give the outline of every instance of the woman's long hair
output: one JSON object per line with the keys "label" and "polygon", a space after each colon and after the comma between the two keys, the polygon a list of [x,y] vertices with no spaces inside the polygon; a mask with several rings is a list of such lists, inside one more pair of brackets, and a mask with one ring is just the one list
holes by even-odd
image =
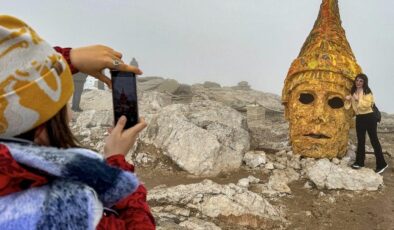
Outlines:
{"label": "woman's long hair", "polygon": [[[50,144],[49,145],[54,147],[61,148],[79,147],[79,142],[72,133],[68,124],[68,115],[67,106],[64,106],[58,113],[45,123],[44,122],[44,126],[48,134]],[[32,141],[34,141],[36,131],[37,127],[16,137],[20,138]]]}
{"label": "woman's long hair", "polygon": [[356,91],[357,89],[356,84],[356,80],[358,79],[362,79],[364,81],[363,86],[363,93],[366,94],[372,93],[371,89],[369,87],[368,82],[368,78],[365,74],[361,73],[359,74],[358,74],[353,82],[353,84],[351,90],[351,94],[353,95]]}

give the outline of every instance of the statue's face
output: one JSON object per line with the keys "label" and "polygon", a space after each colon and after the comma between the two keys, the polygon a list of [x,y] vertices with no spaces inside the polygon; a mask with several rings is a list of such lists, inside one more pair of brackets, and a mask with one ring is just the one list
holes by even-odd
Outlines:
{"label": "statue's face", "polygon": [[344,87],[340,85],[327,82],[315,81],[309,81],[296,86],[290,93],[287,109],[288,119],[290,123],[290,136],[294,153],[309,157],[319,158],[328,157],[326,158],[341,157],[345,154],[347,148],[348,136],[352,112],[344,108],[345,96],[349,94],[348,90]]}

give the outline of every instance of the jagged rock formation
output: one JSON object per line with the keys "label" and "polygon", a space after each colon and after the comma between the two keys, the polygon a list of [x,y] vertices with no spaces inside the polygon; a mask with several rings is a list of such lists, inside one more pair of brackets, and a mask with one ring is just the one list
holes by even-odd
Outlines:
{"label": "jagged rock formation", "polygon": [[224,106],[220,103],[209,101],[199,101],[187,105],[181,104],[175,104],[163,108],[159,114],[151,117],[150,124],[146,130],[141,136],[141,140],[148,144],[152,144],[163,151],[163,153],[176,162],[179,167],[195,175],[214,176],[221,172],[227,172],[236,170],[240,167],[243,155],[249,148],[249,135],[242,125],[245,124],[244,117],[232,109]]}

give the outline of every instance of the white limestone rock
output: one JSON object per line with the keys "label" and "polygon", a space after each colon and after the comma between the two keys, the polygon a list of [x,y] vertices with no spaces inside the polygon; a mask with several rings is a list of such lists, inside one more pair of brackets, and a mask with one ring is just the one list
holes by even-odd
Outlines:
{"label": "white limestone rock", "polygon": [[316,162],[316,164],[310,166],[306,169],[308,178],[320,189],[326,188],[327,189],[334,189],[357,190],[361,190],[374,191],[379,189],[379,187],[383,185],[383,177],[372,170],[367,168],[363,168],[358,170],[355,170],[349,167],[341,165],[336,165],[332,163],[327,159],[321,159]]}
{"label": "white limestone rock", "polygon": [[266,162],[265,169],[272,170],[275,168],[273,163],[272,162],[268,162],[267,164]]}
{"label": "white limestone rock", "polygon": [[221,185],[205,179],[203,182],[195,184],[182,185],[166,188],[151,189],[148,195],[148,201],[160,206],[173,204],[174,205],[185,205],[191,209],[193,209],[206,216],[214,218],[220,216],[233,216],[251,215],[263,218],[269,218],[275,220],[282,220],[283,213],[280,209],[273,206],[265,199],[256,193],[251,192],[246,189],[233,184],[225,185]]}
{"label": "white limestone rock", "polygon": [[171,96],[167,94],[154,91],[151,91],[147,92],[139,92],[138,97],[139,95],[139,112],[140,116],[145,116],[148,114],[154,114],[159,113],[162,108],[171,104],[172,103]]}
{"label": "white limestone rock", "polygon": [[[282,193],[291,194],[291,190],[289,186],[288,185],[289,183],[299,179],[299,175],[295,170],[291,168],[287,168],[286,170],[275,170],[273,171],[273,175],[270,177],[268,182],[266,186],[267,186],[267,190],[272,190],[278,193]],[[272,194],[272,191],[268,192]]]}
{"label": "white limestone rock", "polygon": [[249,179],[247,178],[242,178],[244,179],[240,179],[237,183],[237,186],[244,187],[244,188],[248,188],[250,183]]}
{"label": "white limestone rock", "polygon": [[340,164],[340,160],[337,158],[333,158],[332,161],[332,163],[336,164],[336,165]]}
{"label": "white limestone rock", "polygon": [[251,168],[255,168],[261,165],[263,166],[266,162],[266,155],[264,151],[248,151],[244,156],[243,160],[247,166],[248,166]]}
{"label": "white limestone rock", "polygon": [[245,119],[241,114],[230,108],[219,103],[210,101],[201,101],[188,104],[176,104],[164,107],[159,114],[152,116],[146,131],[141,134],[141,140],[160,148],[164,154],[170,157],[178,166],[192,174],[199,176],[215,176],[221,172],[227,172],[238,169],[242,162],[243,155],[249,148],[249,134],[244,128]]}
{"label": "white limestone rock", "polygon": [[246,188],[249,188],[250,184],[258,184],[260,181],[261,180],[253,176],[248,176],[247,178],[243,178],[239,180],[238,179],[237,186],[238,186]]}

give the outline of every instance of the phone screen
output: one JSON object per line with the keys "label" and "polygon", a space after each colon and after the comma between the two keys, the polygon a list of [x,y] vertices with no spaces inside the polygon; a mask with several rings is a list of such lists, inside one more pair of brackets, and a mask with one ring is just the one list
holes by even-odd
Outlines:
{"label": "phone screen", "polygon": [[138,123],[138,107],[137,92],[136,79],[135,74],[131,72],[115,71],[111,71],[113,101],[114,115],[115,125],[120,117],[124,114],[127,118],[127,122],[125,126],[125,130],[126,129],[133,126]]}

